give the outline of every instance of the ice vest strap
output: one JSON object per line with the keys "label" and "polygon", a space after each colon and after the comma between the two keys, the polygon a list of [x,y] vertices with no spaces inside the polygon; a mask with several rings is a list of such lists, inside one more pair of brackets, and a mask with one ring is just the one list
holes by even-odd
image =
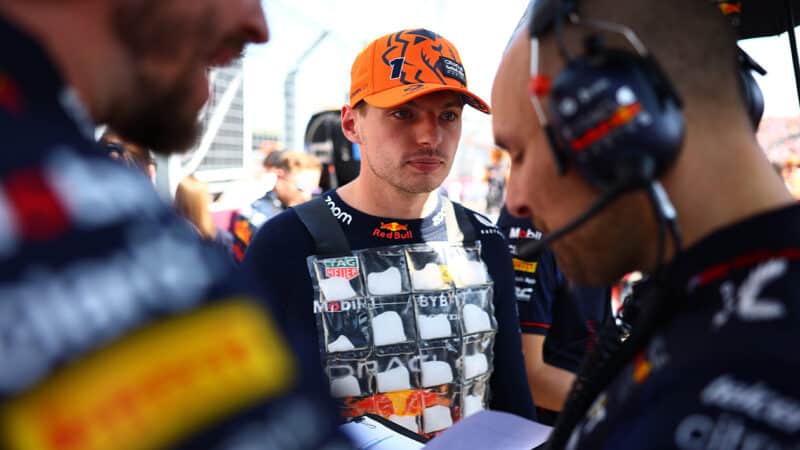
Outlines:
{"label": "ice vest strap", "polygon": [[478,237],[474,226],[468,215],[467,209],[460,204],[447,200],[447,203],[451,205],[456,219],[458,228],[463,234],[463,241],[466,243],[472,243],[477,241]]}
{"label": "ice vest strap", "polygon": [[333,215],[321,196],[319,196],[309,201],[293,207],[299,218],[311,235],[315,242],[315,254],[322,257],[331,257],[348,255],[352,252],[346,236],[339,223]]}

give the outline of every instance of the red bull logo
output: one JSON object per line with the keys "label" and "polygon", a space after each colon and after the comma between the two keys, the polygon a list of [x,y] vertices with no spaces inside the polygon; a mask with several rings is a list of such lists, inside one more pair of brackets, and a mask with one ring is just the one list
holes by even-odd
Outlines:
{"label": "red bull logo", "polygon": [[387,223],[381,222],[380,229],[382,230],[386,230],[394,232],[399,231],[408,231],[408,224],[401,224],[397,222],[393,222]]}
{"label": "red bull logo", "polygon": [[405,240],[413,238],[413,232],[409,229],[409,225],[396,222],[385,223],[380,221],[380,225],[373,230],[373,236],[380,238],[394,240]]}

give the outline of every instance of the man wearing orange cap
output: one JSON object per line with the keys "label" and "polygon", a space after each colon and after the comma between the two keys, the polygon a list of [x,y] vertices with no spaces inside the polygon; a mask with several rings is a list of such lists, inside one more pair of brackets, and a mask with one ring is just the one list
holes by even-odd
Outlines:
{"label": "man wearing orange cap", "polygon": [[466,75],[456,48],[447,40],[427,29],[399,31],[376,39],[358,55],[352,67],[350,101],[342,110],[342,128],[346,138],[360,146],[362,162],[359,176],[348,184],[277,216],[260,228],[244,258],[244,265],[283,300],[288,319],[304,324],[314,323],[332,394],[341,400],[345,417],[377,413],[418,433],[432,435],[465,416],[484,408],[500,409],[530,418],[535,414],[526,381],[514,295],[513,269],[504,238],[488,219],[440,195],[438,190],[449,171],[460,139],[463,104],[488,114],[488,104],[467,89]]}

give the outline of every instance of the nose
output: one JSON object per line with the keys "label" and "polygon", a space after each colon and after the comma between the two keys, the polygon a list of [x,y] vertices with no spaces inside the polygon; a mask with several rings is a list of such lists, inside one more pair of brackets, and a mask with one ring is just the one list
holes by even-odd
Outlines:
{"label": "nose", "polygon": [[506,190],[506,207],[510,214],[519,217],[531,217],[531,210],[527,204],[525,181],[519,172],[519,169],[512,164],[508,184]]}
{"label": "nose", "polygon": [[443,135],[441,127],[436,114],[421,114],[416,127],[417,128],[416,132],[418,145],[425,148],[438,148],[442,141]]}
{"label": "nose", "polygon": [[269,39],[269,30],[265,14],[260,0],[248,0],[246,6],[243,10],[243,26],[248,42],[255,43],[266,43]]}

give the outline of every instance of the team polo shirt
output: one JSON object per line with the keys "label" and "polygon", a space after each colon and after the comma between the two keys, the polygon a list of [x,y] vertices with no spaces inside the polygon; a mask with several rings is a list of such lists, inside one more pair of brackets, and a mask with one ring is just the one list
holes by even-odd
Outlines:
{"label": "team polo shirt", "polygon": [[[481,255],[494,282],[494,311],[498,326],[494,351],[494,371],[490,380],[491,394],[490,407],[530,418],[535,418],[535,410],[529,394],[521,349],[521,341],[515,304],[512,263],[502,234],[487,218],[472,211],[466,210],[481,242]],[[313,309],[314,292],[306,260],[315,250],[314,240],[291,207],[264,224],[253,239],[243,261],[243,267],[264,283],[267,290],[283,302],[284,314],[296,323],[304,324],[305,332],[317,334]],[[378,217],[366,214],[353,208],[344,202],[334,190],[321,195],[346,235],[352,250],[407,244],[447,240],[445,213],[441,200],[436,210],[423,219],[402,219]]]}
{"label": "team polo shirt", "polygon": [[507,238],[512,255],[515,272],[515,286],[522,333],[545,335],[543,354],[545,362],[571,372],[577,372],[584,355],[594,340],[597,332],[610,311],[609,289],[591,288],[576,286],[568,282],[558,267],[554,253],[549,249],[545,249],[536,261],[527,260],[516,254],[517,246],[526,241],[541,239],[542,234],[534,228],[531,219],[512,217],[504,207],[498,219],[498,226]]}
{"label": "team polo shirt", "polygon": [[39,45],[0,18],[0,135],[2,139],[0,158],[0,448],[129,449],[136,448],[213,449],[274,448],[296,444],[293,448],[342,448],[331,408],[316,372],[301,363],[317,348],[299,338],[288,343],[267,307],[214,244],[203,244],[189,226],[161,201],[146,177],[108,158],[107,153],[93,142],[94,124]]}
{"label": "team polo shirt", "polygon": [[713,233],[679,255],[669,269],[666,284],[676,292],[665,300],[677,305],[677,312],[658,328],[650,341],[597,399],[581,424],[577,427],[567,448],[638,449],[796,449],[800,440],[800,353],[796,348],[800,339],[800,207],[796,205],[761,214]]}

